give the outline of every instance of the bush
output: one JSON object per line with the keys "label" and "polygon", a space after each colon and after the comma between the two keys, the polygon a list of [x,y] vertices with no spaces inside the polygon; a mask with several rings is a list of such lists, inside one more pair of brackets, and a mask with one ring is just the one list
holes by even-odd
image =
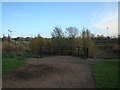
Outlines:
{"label": "bush", "polygon": [[2,45],[2,53],[5,54],[25,54],[27,49],[29,48],[25,45],[25,44],[20,42],[18,43],[13,42],[11,43],[7,42],[3,42]]}

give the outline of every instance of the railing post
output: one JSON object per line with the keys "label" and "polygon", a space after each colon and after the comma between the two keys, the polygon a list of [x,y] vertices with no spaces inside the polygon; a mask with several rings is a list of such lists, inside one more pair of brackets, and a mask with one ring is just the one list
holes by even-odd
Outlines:
{"label": "railing post", "polygon": [[62,48],[62,56],[63,54],[63,46]]}
{"label": "railing post", "polygon": [[78,57],[79,55],[79,51],[80,47],[78,45]]}
{"label": "railing post", "polygon": [[70,57],[72,54],[72,47],[70,47]]}
{"label": "railing post", "polygon": [[40,48],[40,58],[43,56],[41,55],[42,53],[41,47]]}
{"label": "railing post", "polygon": [[88,59],[88,47],[86,47],[86,56]]}
{"label": "railing post", "polygon": [[86,58],[86,47],[84,47],[84,58]]}

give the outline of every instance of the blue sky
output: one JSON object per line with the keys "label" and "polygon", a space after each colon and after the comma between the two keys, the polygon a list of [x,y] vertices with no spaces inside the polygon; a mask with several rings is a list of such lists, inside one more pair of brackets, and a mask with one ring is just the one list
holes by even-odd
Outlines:
{"label": "blue sky", "polygon": [[13,30],[12,35],[13,37],[22,36],[26,37],[27,36],[31,36],[33,37],[37,35],[37,34],[41,34],[41,36],[46,37],[51,37],[51,33],[53,30],[55,26],[60,26],[64,32],[66,28],[70,26],[74,26],[78,28],[80,32],[83,27],[87,28],[92,32],[96,34],[100,34],[106,35],[106,28],[109,27],[109,34],[110,36],[114,36],[117,35],[118,31],[118,3],[116,2],[3,2],[2,5],[2,16],[3,34],[7,35],[9,33],[8,30]]}

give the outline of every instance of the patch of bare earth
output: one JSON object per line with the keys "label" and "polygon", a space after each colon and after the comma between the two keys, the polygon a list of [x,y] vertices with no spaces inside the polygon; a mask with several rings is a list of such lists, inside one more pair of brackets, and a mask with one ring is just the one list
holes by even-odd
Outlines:
{"label": "patch of bare earth", "polygon": [[90,65],[96,63],[96,61],[93,61],[83,60],[77,57],[67,56],[52,56],[54,57],[49,57],[38,59],[32,58],[28,60],[27,59],[27,63],[25,66],[18,68],[14,70],[10,73],[7,75],[3,75],[3,88],[95,88],[95,84],[93,79],[91,70]]}

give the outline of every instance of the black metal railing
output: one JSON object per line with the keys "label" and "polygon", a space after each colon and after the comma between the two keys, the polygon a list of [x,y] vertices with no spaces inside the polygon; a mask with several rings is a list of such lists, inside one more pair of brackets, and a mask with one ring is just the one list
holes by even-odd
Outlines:
{"label": "black metal railing", "polygon": [[41,58],[43,54],[44,55],[64,55],[77,56],[85,58],[88,58],[89,54],[88,56],[88,47],[81,47],[77,46],[79,47],[40,47],[39,53]]}

